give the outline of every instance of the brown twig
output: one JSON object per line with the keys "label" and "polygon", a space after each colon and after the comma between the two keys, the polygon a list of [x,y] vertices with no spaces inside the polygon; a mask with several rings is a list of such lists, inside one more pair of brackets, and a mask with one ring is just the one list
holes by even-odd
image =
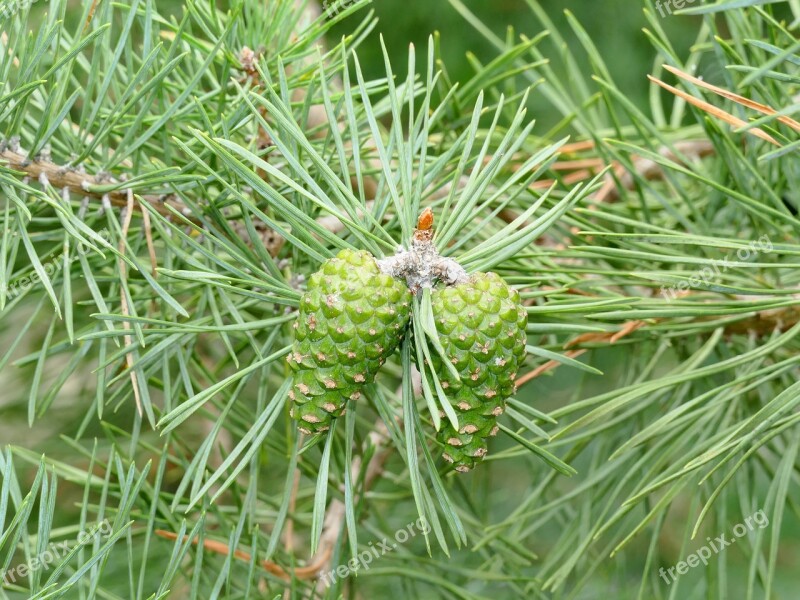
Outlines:
{"label": "brown twig", "polygon": [[[634,190],[637,178],[623,165],[616,161],[611,164],[612,172],[607,174],[603,185],[592,197],[595,203],[589,205],[590,210],[596,209],[598,204],[617,200],[621,194],[621,189]],[[550,167],[553,171],[575,169],[560,178],[562,185],[573,185],[589,180],[605,166],[600,159],[592,158],[557,161]],[[671,148],[663,147],[657,152],[665,158],[681,164],[685,164],[684,157],[694,160],[714,154],[716,149],[708,139],[678,141]],[[632,158],[634,170],[638,176],[648,180],[663,179],[665,170],[656,161],[634,155]],[[594,141],[589,140],[565,145],[559,151],[560,155],[595,149]],[[554,179],[545,179],[532,182],[529,187],[534,190],[547,189],[558,181]],[[505,209],[497,215],[508,224],[519,218],[519,213],[511,209]],[[553,245],[551,240],[545,240],[547,245]]]}
{"label": "brown twig", "polygon": [[[8,48],[7,52],[7,56],[13,57],[12,62],[13,66],[17,67],[21,66],[18,57],[15,56],[11,48]],[[0,34],[0,44],[5,47],[8,47],[9,38],[5,31]]]}
{"label": "brown twig", "polygon": [[778,309],[774,309],[762,311],[756,313],[750,317],[730,323],[725,327],[725,334],[730,335],[747,335],[754,334],[760,337],[768,335],[775,331],[784,332],[800,322],[800,306],[796,305]]}
{"label": "brown twig", "polygon": [[[327,510],[317,554],[307,566],[295,568],[291,574],[276,563],[264,560],[260,564],[266,571],[285,580],[295,579],[308,580],[316,578],[327,569],[335,546],[345,522],[345,505],[339,500],[334,498]],[[775,330],[783,331],[800,322],[800,307],[793,306],[781,309],[761,311],[746,319],[725,326],[725,334],[755,334],[765,335]],[[367,466],[363,484],[363,491],[367,490],[382,473],[391,450],[387,448],[388,430],[380,420],[369,435],[370,443],[378,448]],[[623,324],[619,331],[581,334],[564,345],[566,349],[581,344],[612,344],[646,326],[647,321],[633,320]],[[549,361],[519,378],[516,383],[520,386],[560,366],[558,361]],[[228,556],[232,551],[226,543],[205,539],[204,548]],[[250,562],[252,557],[249,553],[239,550],[233,550],[234,557],[245,562]],[[357,456],[352,463],[351,472],[355,480],[361,469],[361,460]],[[156,529],[156,535],[173,541],[179,539],[175,533]],[[567,351],[566,355],[575,358],[589,350],[585,348]],[[419,374],[415,372],[414,392],[419,394]],[[321,579],[317,586],[325,586]],[[196,537],[192,542],[195,546],[198,542]],[[189,539],[185,535],[184,542]]]}
{"label": "brown twig", "polygon": [[[800,306],[790,306],[778,309],[773,309],[757,312],[751,316],[727,324],[724,329],[725,335],[753,335],[764,336],[776,331],[783,332],[800,322]],[[581,344],[612,344],[646,326],[648,322],[640,320],[632,320],[623,324],[619,331],[581,334],[563,345],[565,350]],[[517,386],[519,387],[544,374],[554,370],[564,363],[555,360],[551,360],[526,373],[517,379]],[[565,351],[565,356],[569,358],[576,358],[588,352],[588,347]],[[708,321],[712,317],[704,317],[699,321]],[[649,323],[658,323],[662,319],[654,319]]]}
{"label": "brown twig", "polygon": [[[328,507],[317,554],[320,558],[315,561],[315,577],[329,568],[334,548],[339,538],[345,522],[345,503],[335,498]],[[383,472],[386,461],[392,453],[391,449],[385,447],[389,439],[388,430],[383,422],[378,420],[368,438],[370,443],[377,448],[366,468],[363,484],[363,491],[366,492]],[[360,457],[355,457],[351,466],[351,476],[353,481],[357,480],[362,465]],[[317,583],[317,590],[320,595],[325,590],[325,583],[321,578]],[[360,495],[355,495],[354,502],[359,501]]]}
{"label": "brown twig", "polygon": [[[111,177],[89,175],[74,168],[65,167],[44,159],[30,159],[23,153],[15,149],[6,148],[0,151],[0,164],[6,163],[7,168],[20,172],[28,177],[42,181],[42,177],[53,187],[90,198],[105,199],[111,206],[128,207],[128,190],[122,186],[119,190],[105,192],[95,189],[99,186],[120,183]],[[171,218],[177,212],[196,225],[200,224],[200,220],[193,216],[191,209],[182,202],[171,196],[160,196],[149,194],[140,194],[133,210],[143,215],[146,236],[150,232],[149,215],[146,208],[142,205],[142,201],[146,202],[159,214],[166,218]],[[264,246],[273,257],[279,253],[285,241],[282,237],[262,223],[256,223],[255,228]],[[246,242],[253,243],[245,228],[234,225],[234,229]],[[148,237],[148,248],[151,254],[151,265],[155,264],[153,258],[152,237]]]}
{"label": "brown twig", "polygon": [[[231,554],[231,550],[229,546],[223,542],[212,540],[203,540],[203,546],[204,548],[215,553],[227,556]],[[260,564],[264,569],[274,575],[283,579],[290,579],[288,573],[281,567],[269,561],[262,561]],[[167,540],[178,541],[178,535],[172,532],[160,529],[156,529],[154,534]],[[251,562],[252,556],[248,553],[241,550],[234,550],[232,554],[235,558],[244,562]],[[194,538],[191,543],[196,546],[199,542],[199,538]],[[185,544],[188,540],[188,536],[184,536],[182,540]]]}
{"label": "brown twig", "polygon": [[[643,327],[646,325],[646,321],[637,320],[626,322],[619,331],[615,332],[589,333],[580,335],[568,342],[564,347],[569,348],[584,343],[602,343],[612,344]],[[521,376],[517,380],[517,388],[538,377],[559,367],[562,363],[555,360],[551,360]],[[582,355],[589,350],[585,348],[574,350],[569,350],[564,355],[569,358],[576,358]]]}
{"label": "brown twig", "polygon": [[[116,179],[99,177],[84,173],[74,168],[64,167],[47,160],[28,158],[25,154],[9,148],[5,148],[0,153],[0,163],[7,163],[7,168],[20,172],[33,179],[40,179],[43,174],[50,184],[57,188],[65,188],[76,194],[99,199],[106,197],[111,204],[120,207],[125,207],[128,203],[127,191],[123,189],[105,192],[96,190],[97,186],[119,183]],[[173,215],[173,210],[191,219],[191,210],[181,202],[174,199],[151,195],[142,195],[141,198],[153,206],[158,213],[167,217]]]}

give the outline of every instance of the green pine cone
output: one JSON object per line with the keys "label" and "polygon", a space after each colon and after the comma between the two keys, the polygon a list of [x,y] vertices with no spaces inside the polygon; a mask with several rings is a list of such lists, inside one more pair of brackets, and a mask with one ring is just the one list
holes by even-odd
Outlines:
{"label": "green pine cone", "polygon": [[487,438],[497,433],[496,419],[505,411],[505,402],[515,391],[515,378],[525,356],[527,315],[521,303],[518,292],[509,287],[496,273],[476,273],[471,276],[468,282],[434,291],[432,298],[433,313],[442,346],[462,380],[457,382],[444,366],[437,352],[433,353],[433,366],[458,416],[460,430],[455,430],[448,420],[444,419],[437,437],[445,447],[443,457],[462,473],[471,470],[487,453]]}
{"label": "green pine cone", "polygon": [[331,419],[344,413],[347,401],[359,398],[362,386],[373,381],[377,372],[401,341],[409,323],[411,294],[405,283],[380,272],[373,256],[364,251],[343,250],[334,258],[330,259],[310,278],[306,292],[301,298],[298,319],[295,323],[295,340],[287,359],[294,372],[293,387],[289,394],[294,403],[291,414],[298,421],[300,430],[309,435],[330,429]]}

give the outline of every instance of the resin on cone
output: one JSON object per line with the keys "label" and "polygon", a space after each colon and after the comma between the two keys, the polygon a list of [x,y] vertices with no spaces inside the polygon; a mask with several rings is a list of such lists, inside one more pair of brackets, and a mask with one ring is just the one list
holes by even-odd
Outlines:
{"label": "resin on cone", "polygon": [[329,430],[332,418],[343,415],[348,401],[358,399],[364,385],[373,381],[377,372],[402,339],[409,321],[411,294],[404,282],[380,271],[372,255],[365,251],[343,250],[335,257],[326,261],[318,272],[311,276],[307,289],[301,299],[292,350],[287,359],[294,373],[294,382],[289,394],[294,403],[291,413],[303,433],[314,434]]}
{"label": "resin on cone", "polygon": [[515,391],[515,379],[526,352],[526,334],[527,316],[518,293],[507,285],[504,280],[494,273],[475,273],[464,283],[435,290],[432,295],[433,313],[438,334],[446,355],[460,376],[460,382],[454,379],[437,352],[433,352],[433,366],[458,417],[459,429],[455,429],[446,418],[437,436],[444,447],[443,458],[454,465],[459,472],[470,471],[487,453],[487,439],[497,433],[497,417],[505,411],[505,402]]}

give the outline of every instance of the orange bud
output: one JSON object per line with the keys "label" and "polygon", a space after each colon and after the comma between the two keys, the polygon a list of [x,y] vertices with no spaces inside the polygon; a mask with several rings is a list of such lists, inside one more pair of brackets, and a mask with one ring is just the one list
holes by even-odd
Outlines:
{"label": "orange bud", "polygon": [[421,214],[418,220],[417,229],[419,230],[426,231],[432,229],[433,226],[434,218],[432,209],[428,206]]}

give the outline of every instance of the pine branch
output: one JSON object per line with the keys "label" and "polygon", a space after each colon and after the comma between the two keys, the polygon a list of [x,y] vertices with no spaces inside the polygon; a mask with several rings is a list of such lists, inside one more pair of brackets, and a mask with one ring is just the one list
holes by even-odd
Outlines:
{"label": "pine branch", "polygon": [[[766,337],[776,332],[783,333],[800,322],[800,306],[789,306],[784,308],[759,311],[751,316],[724,325],[724,334],[729,335],[754,335],[758,337]],[[583,344],[591,344],[592,349],[605,345],[611,345],[639,330],[645,330],[650,325],[654,325],[663,321],[659,319],[654,319],[649,322],[641,320],[632,320],[621,325],[618,331],[612,332],[582,334],[573,338],[564,345],[564,350]],[[517,383],[518,388],[543,374],[550,372],[563,365],[564,361],[550,360],[519,377]],[[570,359],[575,359],[588,352],[590,348],[582,348],[566,352],[564,356]],[[713,316],[697,320],[701,322],[711,320]]]}
{"label": "pine branch", "polygon": [[[613,174],[609,173],[603,187],[595,194],[594,199],[597,203],[614,201],[620,198],[620,189],[632,191],[636,188],[638,181],[643,179],[652,181],[664,179],[665,173],[663,167],[654,161],[648,158],[632,155],[633,171],[618,162],[612,162]],[[676,142],[672,147],[663,146],[658,149],[658,154],[666,159],[681,165],[688,165],[687,161],[694,161],[713,155],[715,151],[713,144],[708,140],[698,139],[700,140],[684,140]]]}
{"label": "pine branch", "polygon": [[[345,584],[347,595],[371,597],[578,597],[588,589],[633,597],[664,596],[656,568],[681,560],[692,536],[726,532],[737,517],[764,507],[772,528],[749,537],[692,579],[725,597],[728,572],[750,598],[784,589],[777,550],[793,543],[784,523],[794,510],[800,416],[797,209],[797,46],[793,28],[764,3],[703,18],[694,45],[673,44],[649,1],[641,24],[654,49],[646,68],[680,77],[678,98],[641,78],[650,98],[637,98],[613,79],[621,74],[570,12],[560,28],[537,0],[527,2],[541,35],[499,37],[460,0],[449,0],[500,52],[486,64],[470,56],[474,73],[456,86],[436,36],[423,56],[410,47],[407,74],[392,71],[398,60],[383,44],[384,68],[372,80],[354,51],[375,23],[368,17],[354,28],[340,17],[364,7],[366,0],[339,0],[318,20],[305,0],[241,1],[222,11],[213,3],[192,2],[173,20],[150,2],[83,4],[76,15],[60,0],[12,16],[0,26],[0,112],[4,136],[31,148],[0,147],[5,208],[0,220],[0,337],[1,433],[26,445],[0,454],[0,565],[39,555],[49,537],[106,515],[115,516],[116,547],[86,547],[56,568],[6,588],[22,596],[54,595],[240,597],[277,583],[287,596],[330,595],[316,579],[340,556],[361,554],[367,535],[391,531],[406,518],[425,518],[432,530]],[[422,325],[386,363],[371,400],[338,421],[317,465],[318,447],[299,439],[286,407],[290,376],[283,359],[292,341],[291,323],[309,277],[339,248],[363,248],[388,265],[399,246],[409,248],[415,216],[428,207],[441,221],[437,249],[470,272],[494,270],[522,294],[529,315],[527,372],[515,379],[520,386],[565,364],[571,371],[511,398],[498,426],[508,437],[472,475],[459,475],[442,463],[434,433],[452,407],[434,379],[420,392],[411,367],[428,359],[438,334]],[[319,43],[334,24],[350,29],[332,51]],[[663,302],[655,290],[687,288]],[[17,415],[28,415],[32,429],[17,428]],[[681,581],[672,595],[690,593]]]}
{"label": "pine branch", "polygon": [[[4,164],[10,169],[38,181],[43,185],[48,185],[85,197],[98,199],[115,206],[129,208],[128,194],[129,190],[123,183],[107,174],[90,175],[78,168],[61,166],[41,157],[30,159],[17,147],[13,145],[0,151],[0,164]],[[200,219],[192,214],[192,210],[174,195],[137,194],[137,197],[146,202],[159,214],[168,219],[174,218],[176,212],[197,225],[202,223]],[[258,222],[254,225],[261,238],[261,242],[273,257],[277,256],[286,241],[263,223]],[[249,240],[249,234],[243,223],[235,221],[234,228],[243,239]],[[140,201],[136,202],[132,209],[140,213],[146,212]],[[107,186],[118,186],[117,190],[108,190]]]}
{"label": "pine branch", "polygon": [[724,329],[726,335],[754,335],[758,337],[766,337],[776,332],[786,332],[800,322],[800,305],[798,306],[790,306],[779,309],[760,311],[747,318],[727,324]]}
{"label": "pine branch", "polygon": [[[273,561],[264,560],[259,563],[264,570],[286,581],[294,579],[309,580],[315,579],[329,568],[334,549],[339,539],[345,523],[345,503],[335,498],[328,507],[324,521],[324,525],[317,552],[307,565],[288,570]],[[367,466],[363,483],[363,489],[365,493],[382,474],[384,465],[393,452],[390,448],[383,448],[389,443],[388,432],[383,422],[379,420],[368,436],[369,444],[376,450]],[[204,548],[215,553],[226,556],[232,554],[238,560],[249,564],[252,560],[252,555],[242,550],[232,550],[226,543],[208,539],[203,542]],[[178,540],[178,535],[173,532],[157,529],[153,532],[162,538],[174,541]],[[360,473],[362,464],[360,457],[355,457],[351,469],[352,477],[356,478]],[[318,592],[324,591],[324,583],[320,580],[318,584]],[[182,537],[183,543],[189,543],[189,535]],[[195,538],[190,541],[195,546],[199,544],[199,539]],[[353,501],[359,501],[357,496]]]}
{"label": "pine branch", "polygon": [[[123,207],[128,206],[128,195],[123,183],[109,175],[103,174],[94,175],[85,173],[82,169],[58,165],[42,157],[29,158],[17,145],[5,143],[0,150],[0,163],[4,163],[10,169],[37,181],[44,180],[56,188],[64,189],[81,196],[99,199],[107,198],[114,206]],[[151,205],[161,216],[172,217],[175,212],[193,220],[190,209],[173,196],[163,195],[158,196],[146,194],[140,196]],[[118,190],[98,190],[97,187],[120,185]]]}

